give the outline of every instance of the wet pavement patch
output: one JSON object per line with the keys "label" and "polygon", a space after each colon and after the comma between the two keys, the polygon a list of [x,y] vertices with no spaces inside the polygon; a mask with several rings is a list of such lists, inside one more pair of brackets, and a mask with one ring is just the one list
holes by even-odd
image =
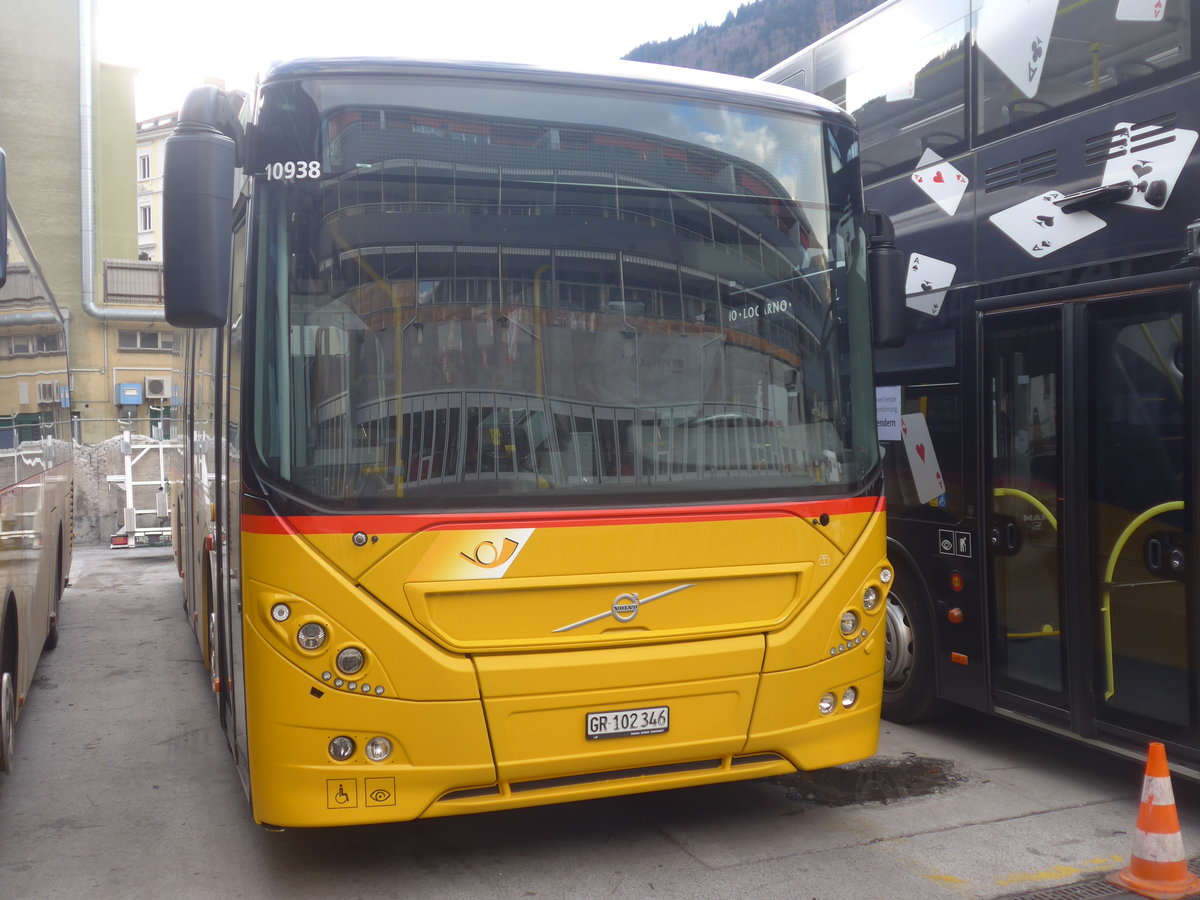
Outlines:
{"label": "wet pavement patch", "polygon": [[873,758],[862,762],[834,768],[778,776],[768,779],[784,788],[788,800],[803,806],[839,807],[867,803],[887,803],[910,798],[940,793],[965,781],[966,777],[956,772],[953,760],[914,756],[895,758]]}

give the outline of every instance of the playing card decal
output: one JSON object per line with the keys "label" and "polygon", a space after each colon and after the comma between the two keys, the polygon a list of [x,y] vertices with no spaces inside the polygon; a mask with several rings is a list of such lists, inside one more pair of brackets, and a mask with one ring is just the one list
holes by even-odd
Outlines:
{"label": "playing card decal", "polygon": [[914,413],[900,417],[902,438],[920,504],[927,503],[945,493],[945,485],[924,414]]}
{"label": "playing card decal", "polygon": [[1119,21],[1145,21],[1154,22],[1163,20],[1166,9],[1166,0],[1118,0],[1115,18]]}
{"label": "playing card decal", "polygon": [[913,254],[909,257],[906,283],[907,307],[935,317],[942,307],[948,288],[952,283],[956,268],[954,264],[922,254]]}
{"label": "playing card decal", "polygon": [[[1121,201],[1121,205],[1154,210],[1161,209],[1166,203],[1197,140],[1198,132],[1182,129],[1173,129],[1154,141],[1148,149],[1137,149],[1135,141],[1131,153],[1110,159],[1106,164],[1101,183],[1107,185],[1129,180],[1134,186],[1134,192],[1128,200]],[[1124,132],[1132,137],[1135,126],[1131,123],[1119,123],[1113,131],[1117,134]],[[1156,197],[1150,187],[1156,182],[1163,182]],[[1147,199],[1148,195],[1159,202],[1153,203]],[[1165,195],[1161,193],[1165,187]]]}
{"label": "playing card decal", "polygon": [[1027,99],[1036,96],[1042,75],[1058,5],[1057,0],[984,0],[980,13],[976,32],[978,46]]}
{"label": "playing card decal", "polygon": [[949,215],[954,215],[969,185],[969,179],[952,165],[946,162],[934,151],[927,149],[921,159],[916,170],[911,177],[913,183],[935,202]]}
{"label": "playing card decal", "polygon": [[1031,256],[1037,258],[1044,257],[1104,228],[1106,222],[1087,211],[1065,213],[1053,203],[1064,195],[1057,191],[1049,191],[988,217],[990,221]]}

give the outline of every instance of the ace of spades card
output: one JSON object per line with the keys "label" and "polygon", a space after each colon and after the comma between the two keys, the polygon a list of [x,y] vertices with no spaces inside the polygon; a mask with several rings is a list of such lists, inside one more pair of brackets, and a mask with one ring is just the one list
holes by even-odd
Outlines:
{"label": "ace of spades card", "polygon": [[1048,255],[1088,236],[1105,227],[1105,221],[1087,211],[1065,213],[1053,203],[1064,195],[1057,191],[1049,191],[988,217],[990,221],[1031,256],[1037,258]]}
{"label": "ace of spades card", "polygon": [[905,291],[907,296],[906,306],[935,317],[940,310],[946,295],[946,290],[952,283],[956,268],[954,264],[922,254],[913,254],[909,256]]}
{"label": "ace of spades card", "polygon": [[1035,97],[1038,91],[1058,5],[1057,0],[984,0],[977,25],[977,43],[980,48],[1027,99]]}
{"label": "ace of spades card", "polygon": [[924,414],[912,413],[901,417],[902,441],[913,477],[919,503],[925,504],[945,493],[945,485]]}
{"label": "ace of spades card", "polygon": [[1153,22],[1162,20],[1166,11],[1166,0],[1118,0],[1115,17],[1117,21],[1149,21]]}
{"label": "ace of spades card", "polygon": [[911,176],[913,183],[935,202],[949,215],[954,216],[969,185],[967,177],[951,164],[947,163],[934,151],[927,149],[921,158],[918,169]]}
{"label": "ace of spades card", "polygon": [[[1151,210],[1161,209],[1166,203],[1197,140],[1198,132],[1182,129],[1175,129],[1167,133],[1175,139],[1168,141],[1166,133],[1153,141],[1154,145],[1145,151],[1132,150],[1126,155],[1110,159],[1105,166],[1102,184],[1109,185],[1128,180],[1134,185],[1134,192],[1127,200],[1119,201],[1120,205]],[[1154,180],[1166,183],[1166,192],[1162,204],[1155,206],[1146,201],[1146,191]],[[1130,134],[1136,127],[1131,123],[1119,123],[1113,132]],[[1130,142],[1136,147],[1137,140]]]}

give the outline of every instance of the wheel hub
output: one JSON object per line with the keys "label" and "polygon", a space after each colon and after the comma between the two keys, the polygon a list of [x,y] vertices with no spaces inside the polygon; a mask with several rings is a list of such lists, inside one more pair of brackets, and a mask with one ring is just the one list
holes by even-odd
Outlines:
{"label": "wheel hub", "polygon": [[902,602],[892,593],[888,598],[886,610],[886,631],[884,677],[885,685],[896,687],[905,684],[911,675],[915,657],[913,647],[913,631],[909,618]]}

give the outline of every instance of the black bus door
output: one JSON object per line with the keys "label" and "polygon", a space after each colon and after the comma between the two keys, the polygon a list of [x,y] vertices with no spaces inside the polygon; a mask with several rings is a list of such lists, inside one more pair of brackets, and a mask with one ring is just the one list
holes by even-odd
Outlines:
{"label": "black bus door", "polygon": [[1192,561],[1193,511],[1186,496],[1196,488],[1187,464],[1194,458],[1187,353],[1189,291],[1177,290],[985,314],[982,321],[985,493],[992,702],[998,711],[1025,715],[1084,736],[1136,745],[1147,738],[1172,742],[1195,759],[1197,724],[1197,596]]}
{"label": "black bus door", "polygon": [[1185,347],[1191,322],[1187,290],[1181,289],[1088,304],[1085,323],[1089,376],[1086,427],[1082,432],[1089,475],[1088,559],[1093,587],[1096,713],[1100,730],[1127,730],[1196,747],[1197,696],[1196,591],[1191,591],[1194,511],[1187,492],[1195,492],[1192,400]]}
{"label": "black bus door", "polygon": [[989,652],[993,701],[999,709],[1014,707],[1043,719],[1067,724],[1069,705],[1067,686],[1067,638],[1070,630],[1063,603],[1063,423],[1062,308],[1048,308],[988,314],[983,319],[985,498],[984,539],[990,566],[987,579],[991,634]]}

